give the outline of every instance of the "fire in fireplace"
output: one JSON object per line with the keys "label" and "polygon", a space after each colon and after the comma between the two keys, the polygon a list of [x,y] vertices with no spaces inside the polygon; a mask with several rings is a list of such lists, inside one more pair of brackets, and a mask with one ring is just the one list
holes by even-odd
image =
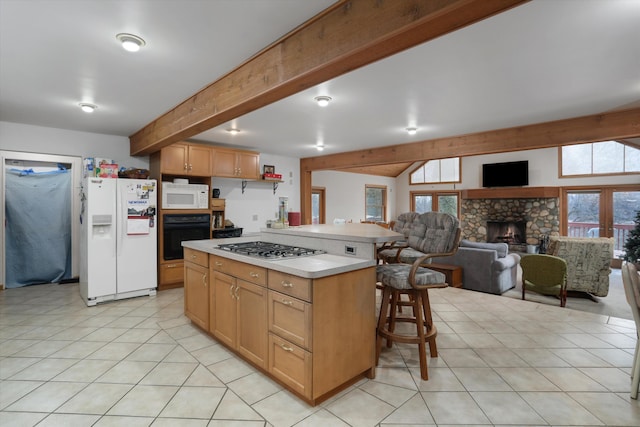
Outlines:
{"label": "fire in fireplace", "polygon": [[522,221],[487,221],[487,242],[493,243],[522,244],[526,243],[526,222]]}

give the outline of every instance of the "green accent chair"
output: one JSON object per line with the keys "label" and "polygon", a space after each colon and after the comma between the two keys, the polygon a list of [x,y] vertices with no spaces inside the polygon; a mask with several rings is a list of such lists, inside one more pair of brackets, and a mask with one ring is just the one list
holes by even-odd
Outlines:
{"label": "green accent chair", "polygon": [[522,270],[522,300],[525,300],[525,291],[531,291],[545,295],[554,295],[559,297],[561,307],[565,307],[567,295],[567,262],[563,259],[552,255],[538,254],[531,254],[522,257],[520,263]]}

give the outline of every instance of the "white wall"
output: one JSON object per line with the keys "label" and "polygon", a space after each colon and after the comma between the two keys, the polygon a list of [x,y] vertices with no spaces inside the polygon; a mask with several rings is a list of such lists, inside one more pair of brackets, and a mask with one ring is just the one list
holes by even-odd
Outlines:
{"label": "white wall", "polygon": [[74,131],[6,122],[0,122],[0,149],[23,152],[86,157],[100,157],[113,159],[121,166],[127,167],[144,168],[149,168],[149,160],[148,156],[133,157],[129,155],[130,149],[129,139],[125,137]]}
{"label": "white wall", "polygon": [[243,195],[242,192],[242,181],[237,179],[212,178],[211,188],[220,188],[220,198],[226,199],[225,217],[233,222],[235,226],[243,228],[243,233],[256,232],[266,227],[266,221],[276,218],[278,210],[280,197],[288,197],[289,211],[300,211],[299,170],[299,159],[260,153],[260,171],[265,164],[275,166],[275,173],[283,175],[282,181],[279,185],[274,195],[272,183],[256,181],[248,181]]}
{"label": "white wall", "polygon": [[365,185],[386,185],[388,192],[387,220],[396,216],[396,179],[387,177],[335,171],[313,171],[312,176],[312,186],[325,187],[326,191],[326,222],[331,224],[336,217],[349,221],[358,222],[365,219]]}
{"label": "white wall", "polygon": [[410,210],[409,191],[432,190],[454,190],[481,188],[482,164],[525,160],[529,161],[529,186],[576,186],[630,184],[636,184],[640,181],[638,175],[627,175],[574,178],[559,178],[558,166],[559,162],[559,150],[555,148],[549,148],[524,151],[466,157],[462,159],[462,184],[413,185],[409,185],[409,172],[413,170],[415,166],[410,167],[397,178],[396,204],[398,211],[394,215]]}

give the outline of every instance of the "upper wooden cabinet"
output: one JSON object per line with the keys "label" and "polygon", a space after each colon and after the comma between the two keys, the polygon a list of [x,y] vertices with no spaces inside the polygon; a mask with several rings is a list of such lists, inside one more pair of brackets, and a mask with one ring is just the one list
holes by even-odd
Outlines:
{"label": "upper wooden cabinet", "polygon": [[253,179],[260,179],[259,164],[259,153],[255,152],[227,149],[214,148],[212,151],[212,161],[213,167],[212,176],[232,178]]}
{"label": "upper wooden cabinet", "polygon": [[169,146],[162,148],[160,155],[160,168],[162,174],[179,175],[185,175],[209,177],[212,175],[212,158],[211,154],[212,148],[208,146],[185,143],[176,143]]}

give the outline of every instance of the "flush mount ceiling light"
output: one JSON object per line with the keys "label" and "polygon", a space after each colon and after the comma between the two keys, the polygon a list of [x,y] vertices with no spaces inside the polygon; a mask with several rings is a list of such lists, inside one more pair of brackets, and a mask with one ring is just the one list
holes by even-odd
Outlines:
{"label": "flush mount ceiling light", "polygon": [[406,128],[406,130],[409,135],[415,135],[417,132],[417,128],[413,127],[410,127]]}
{"label": "flush mount ceiling light", "polygon": [[323,151],[324,149],[324,143],[322,141],[318,141],[316,145],[316,149],[319,151]]}
{"label": "flush mount ceiling light", "polygon": [[236,128],[231,128],[226,131],[230,133],[230,134],[235,135],[241,132],[240,131],[240,130]]}
{"label": "flush mount ceiling light", "polygon": [[139,51],[141,47],[145,46],[146,42],[141,38],[135,35],[126,33],[120,33],[115,36],[121,43],[124,49],[131,52],[135,52]]}
{"label": "flush mount ceiling light", "polygon": [[96,105],[89,103],[80,103],[78,104],[82,110],[83,111],[87,113],[91,113],[98,108]]}
{"label": "flush mount ceiling light", "polygon": [[317,102],[317,104],[322,107],[323,107],[327,106],[332,99],[331,97],[327,96],[318,96],[313,99]]}

